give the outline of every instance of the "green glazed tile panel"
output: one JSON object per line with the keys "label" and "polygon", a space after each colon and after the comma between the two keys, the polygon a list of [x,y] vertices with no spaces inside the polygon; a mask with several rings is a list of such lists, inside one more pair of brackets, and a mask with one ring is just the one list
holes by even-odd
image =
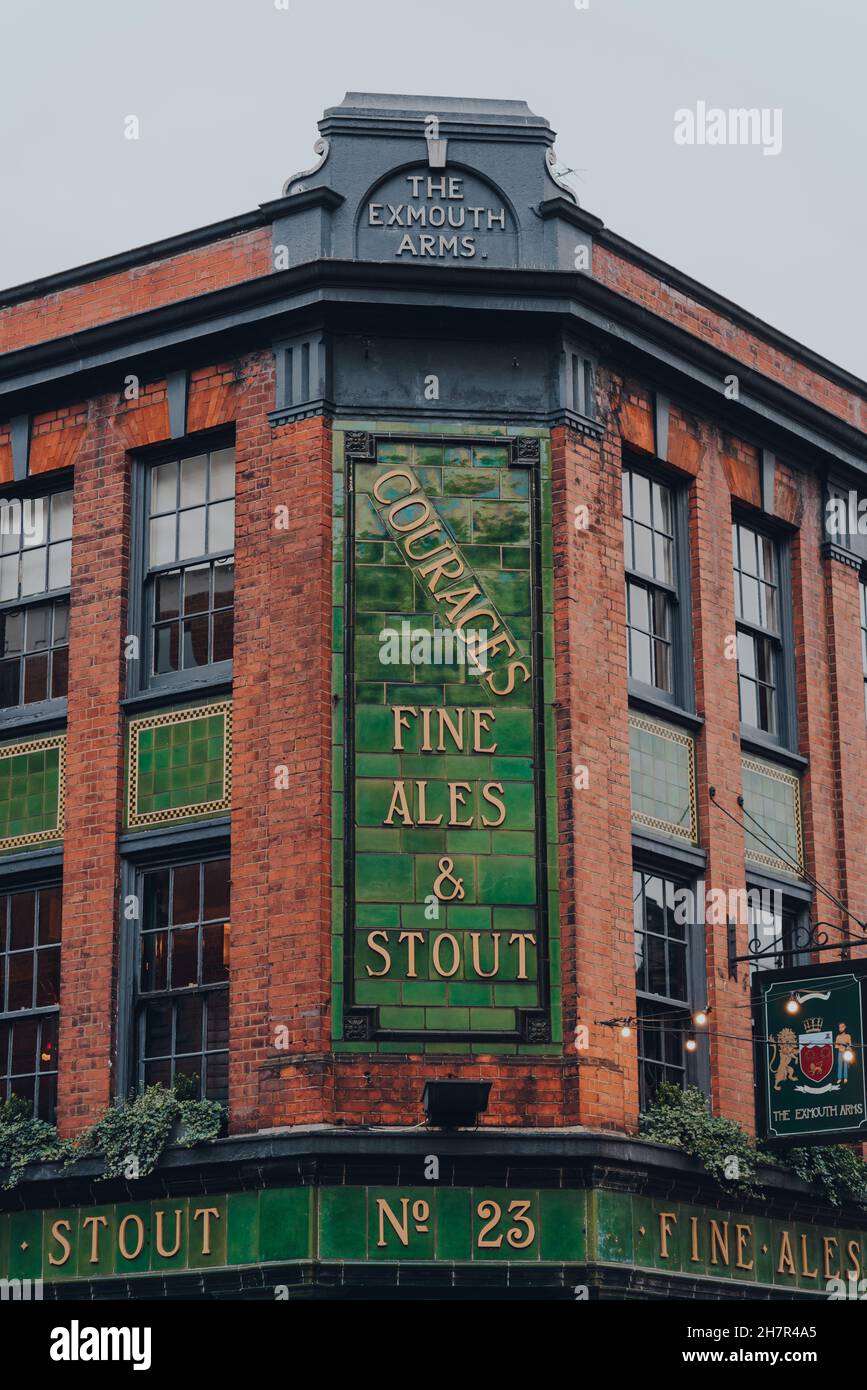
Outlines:
{"label": "green glazed tile panel", "polygon": [[[341,1004],[375,1011],[374,1040],[351,1045],[375,1048],[378,1032],[441,1036],[436,1046],[468,1050],[474,1038],[517,1040],[521,1011],[544,1008],[547,964],[539,959],[547,911],[550,957],[556,953],[555,870],[540,881],[535,843],[544,830],[537,817],[536,790],[545,777],[549,813],[556,794],[553,759],[536,769],[534,682],[513,669],[514,688],[505,694],[511,661],[533,669],[532,621],[543,630],[542,711],[553,702],[553,619],[550,576],[550,459],[547,439],[541,439],[538,473],[513,462],[509,437],[501,432],[452,442],[445,427],[436,434],[378,438],[372,458],[352,460],[354,614],[343,613],[345,568],[343,528],[344,462],[340,431],[335,446],[336,539],[334,557],[335,694],[342,690],[344,640],[351,640],[354,671],[350,730],[337,711],[334,722],[335,765],[343,769],[345,737],[353,739],[354,783],[335,795],[335,873],[343,871],[343,796],[349,793],[355,851],[351,882],[343,885],[354,899],[350,978],[342,965]],[[503,641],[480,671],[453,635],[458,624]],[[532,483],[538,488],[544,559],[535,598],[531,567]],[[555,865],[556,821],[550,813],[541,858]],[[561,1038],[557,989],[551,1013],[551,1043]],[[449,547],[446,569],[421,572],[437,562],[436,547]],[[419,499],[390,515],[392,505],[411,492]],[[341,1009],[335,1008],[335,1036],[341,1046]],[[337,911],[333,930],[341,938],[345,921]],[[418,532],[407,556],[406,538]],[[334,957],[345,954],[337,938]]]}
{"label": "green glazed tile panel", "polygon": [[231,701],[221,701],[146,716],[130,721],[128,736],[128,775],[126,823],[129,828],[142,828],[192,818],[219,814],[230,810],[232,757],[231,730]]}
{"label": "green glazed tile panel", "polygon": [[744,810],[758,821],[762,831],[748,820],[745,837],[745,855],[752,862],[789,873],[800,873],[803,869],[800,799],[800,783],[796,776],[772,765],[750,758],[743,758],[742,766]]}
{"label": "green glazed tile panel", "polygon": [[62,840],[64,823],[66,768],[66,734],[59,734],[44,738],[12,743],[0,747],[0,853],[25,849]]}
{"label": "green glazed tile panel", "polygon": [[691,736],[669,726],[638,715],[629,715],[632,818],[634,823],[696,844],[698,832],[696,810],[694,756],[694,741]]}

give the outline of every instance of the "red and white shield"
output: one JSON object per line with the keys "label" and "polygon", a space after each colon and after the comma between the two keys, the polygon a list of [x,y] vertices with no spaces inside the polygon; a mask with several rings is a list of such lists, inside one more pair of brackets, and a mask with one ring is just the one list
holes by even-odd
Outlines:
{"label": "red and white shield", "polygon": [[818,1031],[799,1035],[799,1065],[807,1080],[816,1084],[820,1083],[828,1077],[832,1069],[834,1053],[832,1035],[831,1031]]}

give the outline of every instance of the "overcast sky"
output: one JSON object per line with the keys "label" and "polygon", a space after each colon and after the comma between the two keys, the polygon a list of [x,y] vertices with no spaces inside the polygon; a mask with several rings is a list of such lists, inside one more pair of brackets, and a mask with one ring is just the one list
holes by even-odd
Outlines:
{"label": "overcast sky", "polygon": [[[608,0],[505,0],[24,0],[0,0],[0,169],[3,215],[0,221],[0,286],[13,285],[253,208],[279,195],[286,176],[310,165],[317,117],[350,90],[520,98],[553,124],[561,165],[571,167],[580,202],[611,227],[839,364],[867,377],[867,198],[865,192],[867,5],[857,0]],[[756,106],[782,112],[782,150],[765,156],[760,145],[682,145],[674,142],[675,111]],[[124,121],[131,114],[139,119],[140,139],[124,139]]]}

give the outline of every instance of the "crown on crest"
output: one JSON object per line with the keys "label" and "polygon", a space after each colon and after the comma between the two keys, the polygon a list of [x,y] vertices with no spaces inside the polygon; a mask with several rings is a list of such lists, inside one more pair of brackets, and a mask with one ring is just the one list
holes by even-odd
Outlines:
{"label": "crown on crest", "polygon": [[823,1020],[819,1017],[812,1017],[804,1020],[803,1027],[804,1034],[815,1033],[823,1030]]}

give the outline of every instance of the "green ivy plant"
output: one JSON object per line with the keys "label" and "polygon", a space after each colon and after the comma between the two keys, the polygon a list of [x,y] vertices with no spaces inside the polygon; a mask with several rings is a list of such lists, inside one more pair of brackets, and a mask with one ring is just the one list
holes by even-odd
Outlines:
{"label": "green ivy plant", "polygon": [[71,1140],[60,1140],[55,1127],[33,1117],[29,1102],[15,1097],[0,1106],[0,1169],[8,1169],[5,1187],[15,1186],[28,1162],[61,1161],[70,1165],[87,1156],[102,1156],[104,1163],[103,1178],[139,1178],[153,1171],[166,1147],[174,1143],[185,1148],[217,1139],[223,1130],[226,1112],[219,1102],[195,1099],[198,1079],[181,1079],[172,1090],[157,1084],[102,1113],[93,1125]]}
{"label": "green ivy plant", "polygon": [[867,1165],[853,1149],[843,1145],[770,1150],[752,1140],[736,1122],[711,1115],[706,1096],[696,1087],[681,1088],[671,1083],[662,1083],[657,1091],[653,1103],[641,1116],[641,1131],[647,1138],[676,1147],[695,1158],[725,1191],[754,1196],[762,1187],[757,1174],[758,1166],[775,1166],[787,1168],[819,1191],[831,1205],[840,1206],[846,1200],[867,1209]]}
{"label": "green ivy plant", "polygon": [[26,1166],[30,1163],[65,1159],[68,1151],[68,1143],[59,1138],[55,1127],[33,1116],[31,1102],[14,1095],[0,1105],[0,1170],[7,1170],[7,1179],[4,1186],[10,1188],[16,1184]]}

